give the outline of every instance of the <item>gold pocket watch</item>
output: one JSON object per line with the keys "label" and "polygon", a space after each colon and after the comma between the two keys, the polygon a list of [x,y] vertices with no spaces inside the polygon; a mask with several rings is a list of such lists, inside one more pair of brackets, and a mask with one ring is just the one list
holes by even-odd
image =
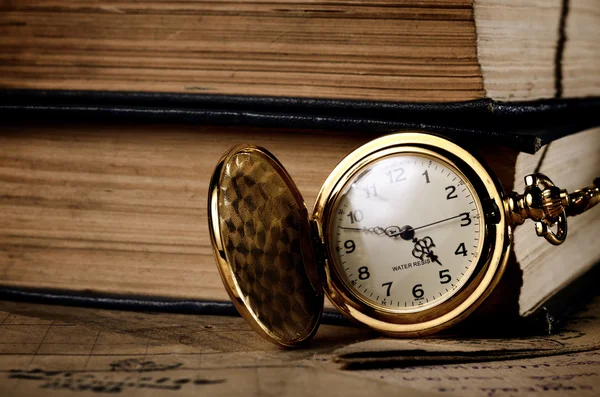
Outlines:
{"label": "gold pocket watch", "polygon": [[347,317],[389,336],[421,336],[441,331],[459,322],[475,310],[493,290],[503,274],[511,244],[511,228],[528,218],[535,220],[537,234],[558,245],[567,237],[566,216],[579,214],[600,201],[599,183],[571,194],[554,186],[550,180],[541,174],[528,176],[525,194],[506,194],[488,169],[465,149],[444,138],[424,133],[406,132],[377,138],[353,151],[336,166],[322,187],[310,217],[298,189],[281,164],[265,149],[254,146],[236,146],[223,156],[216,167],[209,189],[209,229],[220,274],[233,303],[244,318],[265,338],[283,346],[294,346],[310,340],[318,328],[325,293],[336,308]]}

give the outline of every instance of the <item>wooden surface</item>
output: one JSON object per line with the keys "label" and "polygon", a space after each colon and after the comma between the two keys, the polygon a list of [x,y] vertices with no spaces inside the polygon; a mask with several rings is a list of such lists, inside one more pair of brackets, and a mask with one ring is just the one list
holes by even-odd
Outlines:
{"label": "wooden surface", "polygon": [[443,339],[394,339],[381,338],[363,329],[323,325],[310,345],[298,350],[284,350],[260,338],[241,318],[110,311],[0,301],[0,393],[3,397],[24,396],[89,396],[93,395],[154,396],[218,396],[241,395],[264,396],[320,396],[329,395],[360,396],[497,396],[597,396],[600,391],[600,327],[598,305],[575,317],[563,331],[553,336],[500,338],[455,336]]}
{"label": "wooden surface", "polygon": [[373,3],[349,0],[332,2],[310,1],[221,0],[213,2],[48,0],[38,1],[19,0],[0,3],[0,88],[77,89],[266,95],[369,99],[373,100],[440,101],[468,100],[484,96],[478,61],[471,0],[438,0],[426,2],[386,0]]}

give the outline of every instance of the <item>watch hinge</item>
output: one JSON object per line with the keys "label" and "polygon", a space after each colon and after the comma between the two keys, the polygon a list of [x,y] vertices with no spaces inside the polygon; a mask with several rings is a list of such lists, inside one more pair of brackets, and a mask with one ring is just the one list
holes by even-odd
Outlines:
{"label": "watch hinge", "polygon": [[483,212],[487,223],[495,224],[499,223],[501,218],[499,206],[496,203],[492,198],[487,198],[482,201]]}
{"label": "watch hinge", "polygon": [[315,260],[320,277],[324,277],[325,274],[324,271],[326,257],[325,252],[325,246],[324,241],[320,238],[321,234],[320,232],[319,225],[313,218],[309,222],[310,226],[311,240],[312,247]]}

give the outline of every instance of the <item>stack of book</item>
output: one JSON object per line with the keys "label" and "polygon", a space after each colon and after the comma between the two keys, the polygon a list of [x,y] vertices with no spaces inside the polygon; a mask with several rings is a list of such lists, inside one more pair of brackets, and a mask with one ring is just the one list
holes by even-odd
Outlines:
{"label": "stack of book", "polygon": [[[598,1],[524,3],[516,0],[354,1],[217,1],[213,2],[75,1],[28,2],[19,0],[0,4],[0,188],[0,288],[4,297],[83,297],[128,302],[199,302],[228,300],[213,259],[207,225],[208,182],[218,158],[232,145],[245,142],[265,146],[279,158],[296,182],[310,208],[329,171],[352,149],[386,132],[407,128],[441,133],[468,146],[486,161],[507,190],[523,190],[523,177],[536,170],[550,175],[557,185],[570,191],[587,185],[600,174],[599,110],[600,106],[600,8]],[[600,211],[592,211],[571,220],[567,243],[557,248],[536,237],[530,223],[515,229],[512,266],[518,279],[511,284],[511,307],[524,317],[538,312],[552,297],[600,262],[600,252],[593,239],[600,222]]]}

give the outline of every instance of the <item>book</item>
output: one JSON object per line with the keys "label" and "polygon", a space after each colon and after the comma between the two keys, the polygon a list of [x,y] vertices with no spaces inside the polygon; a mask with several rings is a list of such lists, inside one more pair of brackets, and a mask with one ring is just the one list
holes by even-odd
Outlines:
{"label": "book", "polygon": [[157,92],[403,101],[447,102],[488,98],[505,101],[598,95],[600,91],[600,77],[597,72],[600,59],[600,4],[595,0],[523,2],[518,0],[386,0],[373,3],[350,0],[327,2],[313,0],[295,1],[235,0],[231,1],[185,2],[59,0],[40,2],[18,0],[0,3],[0,88]]}
{"label": "book", "polygon": [[[90,124],[19,124],[2,126],[0,138],[0,288],[7,290],[42,291],[75,295],[110,296],[124,299],[177,301],[229,301],[216,267],[208,234],[207,203],[209,179],[220,156],[232,145],[245,142],[264,146],[278,157],[294,179],[310,210],[321,185],[337,163],[354,148],[374,138],[376,134],[271,129],[185,126]],[[590,239],[600,223],[600,211],[592,210],[569,220],[569,239],[561,247],[554,247],[536,236],[530,221],[515,230],[515,258],[512,266],[518,266],[522,274],[509,295],[502,296],[502,308],[518,306],[521,316],[529,314],[600,260],[600,253]],[[540,170],[549,174],[556,184],[571,191],[589,184],[600,171],[600,142],[597,138],[598,128],[554,140],[545,153]],[[534,172],[544,151],[532,156],[514,149],[482,146],[477,149],[507,190],[522,190],[523,175]]]}
{"label": "book", "polygon": [[[519,321],[525,329],[529,328],[544,333],[553,333],[558,331],[570,315],[584,307],[596,294],[595,281],[600,270],[600,251],[592,240],[600,224],[600,211],[592,210],[588,213],[568,218],[568,238],[561,246],[552,246],[544,239],[537,236],[532,222],[528,221],[513,229],[512,256],[509,260],[505,274],[499,285],[466,326],[483,324],[484,329],[496,328],[498,333],[514,333],[523,332],[514,324]],[[511,163],[514,168],[501,168],[500,178],[505,189],[522,192],[525,186],[524,177],[535,170],[549,176],[556,185],[570,192],[588,185],[600,174],[600,142],[598,129],[591,129],[554,141],[535,154],[519,153]],[[506,155],[501,152],[488,159],[493,169],[498,167],[497,155]]]}
{"label": "book", "polygon": [[[37,296],[48,301],[69,297],[72,302],[127,305],[184,310],[184,301],[195,307],[228,300],[214,264],[207,230],[206,203],[208,180],[219,157],[232,145],[244,142],[265,146],[290,170],[310,209],[320,186],[336,163],[356,147],[388,131],[416,129],[439,133],[468,145],[488,162],[507,190],[519,190],[522,177],[541,166],[559,186],[572,190],[589,184],[598,173],[598,115],[600,108],[600,42],[600,4],[594,1],[532,2],[486,0],[382,1],[246,1],[182,2],[53,0],[48,2],[14,1],[0,5],[0,198],[0,297]],[[584,235],[599,224],[597,215],[583,214],[570,229],[582,226],[582,232],[570,235],[567,248],[546,247],[526,223],[515,232],[515,255],[499,294],[505,300],[494,308],[533,317],[553,296],[598,261],[597,252]],[[561,264],[574,258],[571,268]]]}

